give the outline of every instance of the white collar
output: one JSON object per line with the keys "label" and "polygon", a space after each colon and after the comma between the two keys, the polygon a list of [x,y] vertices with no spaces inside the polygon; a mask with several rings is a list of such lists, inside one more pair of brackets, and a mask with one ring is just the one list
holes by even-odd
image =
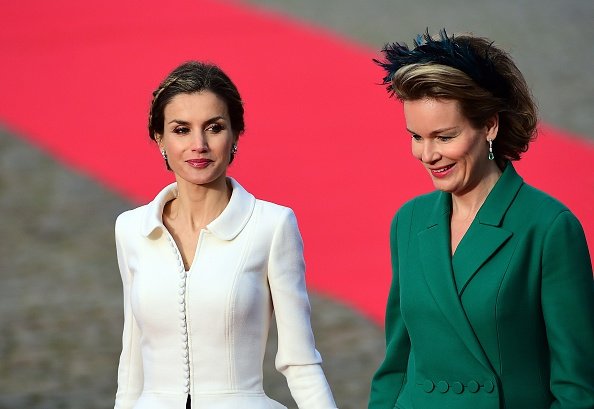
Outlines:
{"label": "white collar", "polygon": [[[229,202],[221,214],[205,227],[206,229],[222,240],[232,240],[241,232],[249,220],[254,209],[256,200],[254,196],[245,190],[235,179],[228,177],[232,187],[232,194]],[[157,228],[165,229],[162,220],[163,210],[167,202],[177,197],[178,193],[177,186],[175,182],[165,187],[146,207],[146,210],[142,234],[147,237]]]}

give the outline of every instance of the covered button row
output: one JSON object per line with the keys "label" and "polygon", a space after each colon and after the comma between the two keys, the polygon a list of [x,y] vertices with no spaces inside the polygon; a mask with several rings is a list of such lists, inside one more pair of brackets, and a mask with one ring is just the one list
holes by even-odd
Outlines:
{"label": "covered button row", "polygon": [[436,390],[442,393],[446,393],[449,391],[459,394],[463,393],[466,390],[472,393],[477,393],[482,387],[485,392],[492,393],[495,389],[494,383],[492,381],[488,380],[481,384],[474,380],[469,381],[465,384],[461,382],[457,381],[450,383],[446,381],[442,380],[435,383],[430,380],[425,380],[422,385],[423,389],[426,393],[430,393]]}
{"label": "covered button row", "polygon": [[179,312],[182,341],[182,355],[181,353],[184,371],[184,393],[190,393],[190,377],[189,356],[188,339],[186,313],[186,302],[185,298],[187,273],[186,273],[182,259],[175,243],[171,237],[169,237],[170,244],[176,256],[177,266],[179,270]]}
{"label": "covered button row", "polygon": [[182,258],[181,257],[176,244],[172,237],[168,235],[168,240],[172,249],[172,250],[176,256],[176,260],[178,268],[182,271],[185,271]]}

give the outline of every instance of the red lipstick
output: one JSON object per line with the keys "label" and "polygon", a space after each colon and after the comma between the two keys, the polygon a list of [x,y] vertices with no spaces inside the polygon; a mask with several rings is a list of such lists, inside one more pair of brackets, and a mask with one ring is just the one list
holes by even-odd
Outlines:
{"label": "red lipstick", "polygon": [[436,177],[437,178],[443,178],[450,174],[455,164],[445,166],[441,167],[432,169],[429,169],[432,176]]}
{"label": "red lipstick", "polygon": [[195,168],[201,169],[205,168],[210,165],[209,164],[213,162],[212,160],[208,159],[191,159],[186,161],[189,165]]}

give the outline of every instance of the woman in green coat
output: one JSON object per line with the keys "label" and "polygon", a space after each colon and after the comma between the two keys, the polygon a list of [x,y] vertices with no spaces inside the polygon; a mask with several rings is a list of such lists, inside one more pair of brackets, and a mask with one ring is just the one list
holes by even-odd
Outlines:
{"label": "woman in green coat", "polygon": [[524,78],[508,55],[488,40],[471,36],[448,36],[443,30],[438,38],[419,36],[413,49],[397,43],[384,48],[386,60],[379,63],[386,69],[388,90],[403,102],[407,128],[412,136],[412,152],[429,174],[437,191],[410,200],[396,213],[391,230],[393,277],[386,313],[386,357],[372,380],[369,409],[594,409],[594,287],[591,262],[582,227],[573,214],[560,202],[523,182],[510,161],[518,160],[536,133],[536,109]]}

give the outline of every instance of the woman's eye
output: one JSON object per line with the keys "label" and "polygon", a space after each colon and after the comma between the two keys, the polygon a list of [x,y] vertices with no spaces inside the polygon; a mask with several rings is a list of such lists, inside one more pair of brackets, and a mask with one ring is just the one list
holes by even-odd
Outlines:
{"label": "woman's eye", "polygon": [[185,127],[177,127],[172,131],[176,134],[185,134],[189,133],[189,128]]}
{"label": "woman's eye", "polygon": [[453,137],[449,136],[438,136],[437,139],[443,142],[447,142],[453,139]]}
{"label": "woman's eye", "polygon": [[422,137],[416,134],[412,134],[411,136],[413,140],[418,141],[419,141],[423,138]]}
{"label": "woman's eye", "polygon": [[220,124],[214,123],[216,124],[212,124],[207,127],[206,130],[214,133],[218,133],[222,131],[225,128]]}

